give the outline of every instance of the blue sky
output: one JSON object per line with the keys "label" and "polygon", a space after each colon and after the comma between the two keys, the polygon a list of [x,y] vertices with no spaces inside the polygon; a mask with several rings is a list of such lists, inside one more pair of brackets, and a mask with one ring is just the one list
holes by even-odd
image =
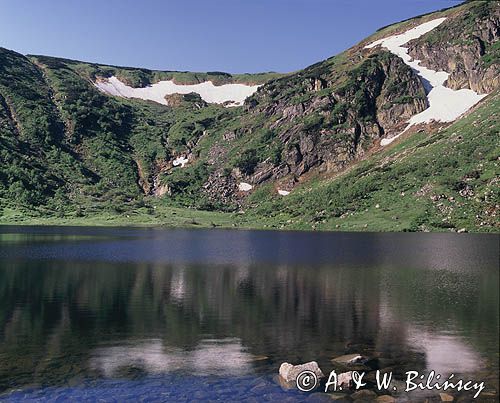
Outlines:
{"label": "blue sky", "polygon": [[456,0],[137,0],[26,0],[0,0],[0,46],[15,50],[21,53],[41,54],[109,64],[168,70],[213,71],[226,71],[235,73],[269,71],[293,71],[329,57],[353,45],[382,26],[423,13],[458,4]]}

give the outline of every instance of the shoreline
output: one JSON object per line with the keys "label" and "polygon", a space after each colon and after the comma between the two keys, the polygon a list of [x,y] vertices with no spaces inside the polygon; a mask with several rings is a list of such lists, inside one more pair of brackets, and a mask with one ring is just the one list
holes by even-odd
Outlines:
{"label": "shoreline", "polygon": [[496,231],[494,229],[486,228],[482,231],[472,229],[464,231],[441,228],[435,228],[425,231],[416,231],[405,229],[400,230],[396,229],[382,229],[357,227],[349,228],[321,228],[313,229],[303,226],[282,228],[265,226],[256,222],[253,224],[235,222],[224,224],[201,222],[196,221],[192,222],[175,223],[169,222],[123,222],[119,218],[111,220],[107,219],[97,219],[92,217],[87,220],[73,219],[58,219],[44,218],[19,221],[0,220],[0,229],[11,226],[26,227],[56,227],[67,228],[72,227],[123,228],[146,229],[180,229],[191,230],[196,229],[205,230],[209,229],[214,230],[256,231],[275,232],[326,233],[359,233],[388,234],[392,233],[397,234],[409,233],[418,234],[455,234],[500,235],[500,230]]}

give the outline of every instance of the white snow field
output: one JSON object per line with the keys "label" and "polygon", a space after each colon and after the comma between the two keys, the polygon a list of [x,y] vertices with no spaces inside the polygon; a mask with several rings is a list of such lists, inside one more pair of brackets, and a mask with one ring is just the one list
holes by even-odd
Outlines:
{"label": "white snow field", "polygon": [[189,159],[187,157],[181,156],[173,160],[173,165],[174,167],[181,166],[181,168],[185,168],[184,167],[189,161]]}
{"label": "white snow field", "polygon": [[253,186],[247,183],[243,182],[242,182],[238,185],[239,191],[247,192],[253,189]]}
{"label": "white snow field", "polygon": [[426,90],[429,104],[429,108],[420,113],[415,115],[409,120],[408,125],[403,132],[389,139],[382,139],[381,144],[383,146],[388,145],[406,131],[412,126],[422,123],[430,123],[431,121],[446,122],[451,122],[455,120],[486,96],[488,94],[479,94],[469,89],[454,90],[444,86],[445,81],[449,78],[449,73],[442,71],[435,71],[419,65],[421,60],[413,60],[408,53],[408,49],[402,46],[411,40],[416,39],[432,30],[444,22],[447,18],[439,18],[422,24],[404,33],[378,40],[366,46],[365,48],[372,48],[379,45],[384,47],[394,54],[398,56],[409,66],[414,70],[421,79]]}
{"label": "white snow field", "polygon": [[159,82],[143,88],[134,88],[127,85],[114,76],[105,80],[101,80],[94,83],[98,89],[110,95],[118,96],[128,98],[137,98],[145,100],[150,100],[161,104],[168,105],[168,101],[165,98],[166,95],[196,93],[200,95],[203,100],[209,103],[224,104],[222,103],[230,102],[229,106],[238,106],[243,105],[245,99],[255,93],[260,85],[251,86],[242,84],[228,84],[216,86],[210,81],[192,85],[181,85],[175,84],[172,80]]}
{"label": "white snow field", "polygon": [[282,196],[286,196],[290,194],[290,191],[282,190],[279,189],[278,192],[278,194]]}

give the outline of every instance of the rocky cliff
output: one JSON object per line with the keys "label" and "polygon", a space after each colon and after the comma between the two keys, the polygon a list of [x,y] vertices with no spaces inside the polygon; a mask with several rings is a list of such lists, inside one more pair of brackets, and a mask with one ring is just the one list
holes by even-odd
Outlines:
{"label": "rocky cliff", "polygon": [[[337,172],[343,169],[352,161],[363,157],[382,136],[400,131],[405,121],[415,114],[425,109],[427,105],[423,86],[412,70],[398,58],[386,52],[382,52],[361,59],[359,63],[353,65],[351,60],[360,60],[360,54],[343,55],[311,67],[296,75],[272,82],[262,87],[255,96],[248,100],[247,113],[256,121],[266,121],[265,126],[277,140],[283,150],[279,161],[264,160],[259,162],[254,172],[248,172],[244,179],[257,184],[264,180],[279,179],[290,174],[293,181],[314,168],[327,172]],[[242,135],[251,136],[253,128],[243,126],[240,130]]]}
{"label": "rocky cliff", "polygon": [[411,42],[409,48],[409,54],[413,57],[422,61],[422,65],[438,71],[445,71],[450,73],[446,86],[455,89],[469,88],[481,94],[493,92],[500,84],[500,47],[498,41],[500,37],[500,2],[496,1],[472,2],[467,7],[459,8],[452,11],[445,22],[427,35]]}

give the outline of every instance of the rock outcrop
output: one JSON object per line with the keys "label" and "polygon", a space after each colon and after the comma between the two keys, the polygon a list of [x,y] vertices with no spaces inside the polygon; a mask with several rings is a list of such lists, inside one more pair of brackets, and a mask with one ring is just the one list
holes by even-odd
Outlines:
{"label": "rock outcrop", "polygon": [[414,58],[420,60],[422,65],[437,71],[445,71],[451,74],[446,83],[449,88],[456,89],[469,88],[481,94],[490,93],[500,86],[500,50],[498,46],[498,41],[500,37],[500,1],[479,1],[471,2],[472,6],[451,15],[443,24],[424,36],[409,43],[409,54]]}
{"label": "rock outcrop", "polygon": [[[344,61],[341,71],[335,58],[311,67],[300,73],[273,81],[262,87],[247,101],[247,113],[252,117],[247,121],[267,121],[267,129],[282,149],[278,163],[273,163],[269,160],[258,161],[254,169],[243,178],[247,182],[255,184],[278,180],[287,177],[296,179],[314,169],[323,172],[337,172],[343,170],[354,160],[363,158],[380,138],[398,133],[410,117],[426,109],[427,103],[423,86],[416,74],[397,57],[384,50],[367,55],[356,54],[349,57],[362,60],[353,66]],[[223,136],[229,139],[255,136],[261,127],[244,126]]]}

